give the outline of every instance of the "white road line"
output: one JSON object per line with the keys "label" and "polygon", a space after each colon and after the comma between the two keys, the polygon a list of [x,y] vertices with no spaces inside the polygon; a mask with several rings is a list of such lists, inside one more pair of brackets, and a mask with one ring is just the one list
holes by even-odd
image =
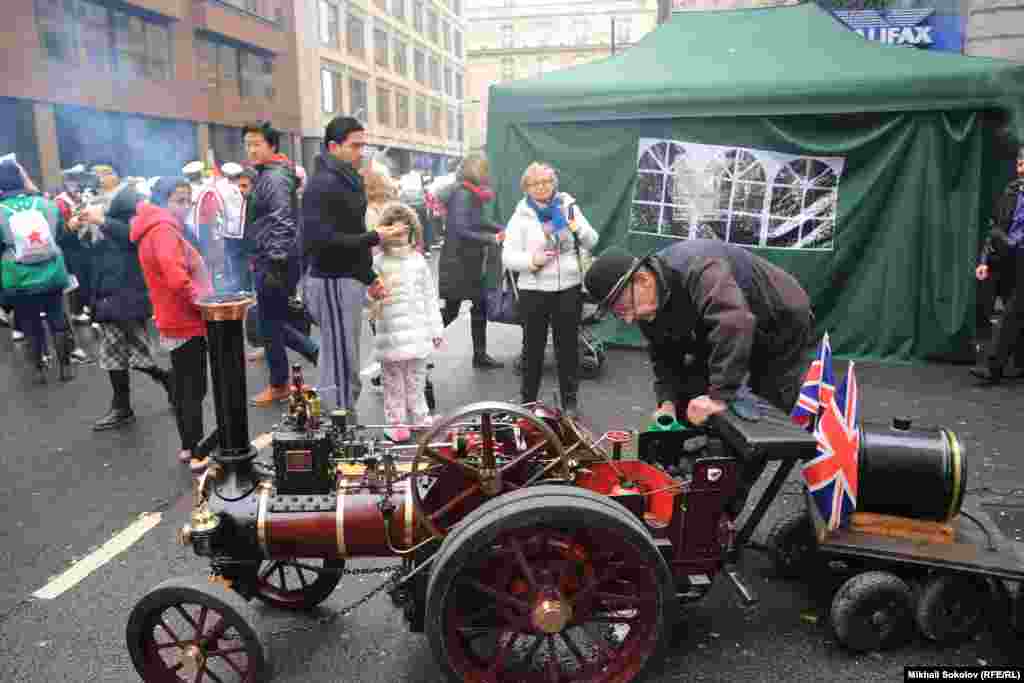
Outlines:
{"label": "white road line", "polygon": [[[143,513],[138,519],[99,548],[75,564],[66,571],[32,594],[34,598],[48,600],[56,598],[72,588],[139,540],[146,533],[158,525],[163,517],[161,512]],[[255,438],[250,444],[257,450],[262,450],[272,444],[272,434],[264,433]]]}
{"label": "white road line", "polygon": [[56,598],[79,583],[97,569],[101,567],[133,544],[161,521],[162,513],[143,513],[135,522],[117,534],[106,543],[34,593],[33,597],[47,600]]}

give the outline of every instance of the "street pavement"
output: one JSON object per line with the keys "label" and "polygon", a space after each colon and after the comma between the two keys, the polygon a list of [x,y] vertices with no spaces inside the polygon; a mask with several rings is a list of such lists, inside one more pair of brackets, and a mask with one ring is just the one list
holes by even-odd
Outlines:
{"label": "street pavement", "polygon": [[[109,382],[96,365],[81,367],[74,383],[39,387],[29,383],[22,349],[10,343],[8,330],[0,328],[0,382],[8,387],[7,411],[0,423],[0,618],[0,682],[137,681],[124,644],[124,627],[133,604],[152,587],[170,577],[205,574],[208,565],[175,543],[175,532],[188,519],[190,477],[174,457],[179,445],[164,392],[144,375],[132,377],[136,425],[118,432],[93,433],[89,426],[110,404]],[[682,613],[667,656],[652,672],[650,681],[899,681],[905,665],[1021,664],[1020,642],[999,640],[984,632],[962,646],[944,648],[916,640],[893,652],[852,656],[837,645],[828,625],[830,582],[811,586],[777,580],[765,555],[753,549],[745,552],[741,568],[762,601],[753,608],[742,607],[724,578],[705,599]],[[969,453],[970,487],[995,506],[988,508],[1009,539],[1024,539],[1024,496],[1004,495],[1024,488],[1022,384],[986,389],[973,387],[965,366],[857,364],[864,419],[888,421],[894,416],[911,416],[920,424],[943,425],[958,432]],[[436,683],[441,680],[424,636],[410,633],[386,596],[378,596],[357,612],[310,632],[271,639],[270,650],[278,682]],[[449,328],[447,346],[436,355],[433,377],[442,414],[479,399],[512,400],[518,396],[518,377],[510,368],[521,343],[518,327],[490,326],[490,352],[507,363],[504,369],[484,372],[471,369],[468,314],[464,312]],[[610,350],[604,375],[581,386],[581,406],[595,430],[643,427],[653,405],[647,354],[634,350]],[[146,512],[162,511],[162,521],[137,542],[68,591],[48,601],[30,595]],[[266,633],[329,615],[378,585],[380,578],[346,577],[330,599],[311,614],[292,614],[259,607],[256,628]],[[800,503],[795,482],[789,484],[754,537],[761,540],[777,514]],[[358,407],[364,422],[383,421],[381,396],[367,389]],[[267,432],[279,416],[279,408],[250,410],[251,436]],[[250,395],[264,387],[266,368],[259,362],[248,364],[247,382]],[[550,351],[542,395],[550,399],[557,386]],[[92,331],[81,328],[88,349],[93,347]],[[207,399],[208,430],[214,426],[212,407]],[[352,561],[350,568],[374,564]]]}

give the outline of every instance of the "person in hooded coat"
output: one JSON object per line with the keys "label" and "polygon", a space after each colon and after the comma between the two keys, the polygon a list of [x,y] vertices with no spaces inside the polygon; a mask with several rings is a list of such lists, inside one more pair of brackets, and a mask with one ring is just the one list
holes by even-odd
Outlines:
{"label": "person in hooded coat", "polygon": [[95,305],[92,318],[99,324],[99,366],[108,372],[113,391],[111,409],[94,423],[93,430],[100,431],[119,428],[135,421],[135,415],[131,407],[130,370],[134,369],[150,377],[164,388],[173,407],[171,373],[158,365],[154,359],[147,323],[152,314],[152,308],[138,257],[137,246],[130,240],[130,223],[142,198],[133,187],[125,185],[110,197],[109,208],[92,206],[83,211],[83,219],[92,224],[95,242],[93,246],[93,293]]}
{"label": "person in hooded coat", "polygon": [[189,463],[194,474],[203,471],[208,463],[208,457],[199,455],[195,449],[204,436],[203,401],[207,392],[207,359],[206,326],[197,302],[214,291],[210,275],[201,255],[185,236],[184,221],[190,209],[190,185],[185,177],[166,177],[159,180],[152,190],[151,203],[141,204],[131,225],[131,239],[137,245],[142,272],[150,292],[162,348],[170,352],[172,366],[174,409],[181,446],[179,461]]}

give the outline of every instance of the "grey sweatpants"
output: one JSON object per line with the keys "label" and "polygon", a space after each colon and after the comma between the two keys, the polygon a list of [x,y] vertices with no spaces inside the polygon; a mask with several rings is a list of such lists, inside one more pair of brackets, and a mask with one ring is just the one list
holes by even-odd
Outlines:
{"label": "grey sweatpants", "polygon": [[306,277],[304,300],[311,317],[320,326],[319,389],[325,411],[336,409],[355,410],[361,392],[360,365],[360,345],[362,325],[362,310],[366,300],[366,285],[354,279],[340,278],[325,279]]}

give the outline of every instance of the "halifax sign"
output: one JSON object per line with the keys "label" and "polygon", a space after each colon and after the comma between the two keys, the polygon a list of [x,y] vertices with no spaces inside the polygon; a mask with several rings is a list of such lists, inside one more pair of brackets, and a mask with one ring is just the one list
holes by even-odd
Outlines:
{"label": "halifax sign", "polygon": [[963,29],[961,16],[951,14],[937,14],[935,9],[890,9],[886,10],[833,10],[833,16],[866,39],[886,44],[958,52],[962,52],[963,42]]}

